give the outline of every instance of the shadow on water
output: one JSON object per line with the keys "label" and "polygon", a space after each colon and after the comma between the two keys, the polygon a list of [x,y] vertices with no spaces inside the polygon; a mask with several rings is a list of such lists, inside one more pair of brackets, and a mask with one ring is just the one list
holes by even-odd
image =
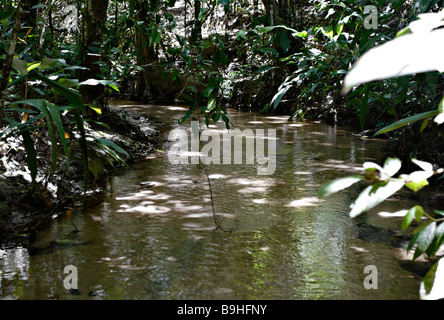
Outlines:
{"label": "shadow on water", "polygon": [[[383,142],[357,138],[345,129],[318,123],[290,123],[285,116],[268,116],[231,110],[230,115],[236,126],[242,129],[276,129],[276,169],[272,175],[259,175],[257,164],[221,164],[208,166],[212,195],[203,164],[171,164],[164,149],[153,159],[141,161],[109,180],[104,194],[88,207],[53,221],[50,227],[37,235],[38,250],[31,251],[20,247],[0,251],[0,297],[16,299],[352,299],[418,299],[421,270],[412,266],[404,245],[408,236],[400,231],[400,220],[378,216],[376,211],[353,220],[348,217],[348,207],[359,191],[359,187],[334,195],[327,202],[316,198],[317,191],[323,183],[343,175],[360,172],[360,164],[369,160],[379,162],[385,157],[380,150]],[[168,135],[185,109],[177,106],[119,105],[125,109],[148,115],[162,124],[161,135],[165,147],[169,145]],[[74,293],[63,287],[64,269],[69,264],[78,269],[78,290]],[[366,290],[363,285],[366,265],[375,265],[378,271],[378,290]],[[407,200],[393,200],[379,206],[378,210],[393,212],[411,206]],[[213,206],[223,230],[215,231]],[[74,224],[79,232],[72,232]],[[223,127],[212,126],[217,131]]]}

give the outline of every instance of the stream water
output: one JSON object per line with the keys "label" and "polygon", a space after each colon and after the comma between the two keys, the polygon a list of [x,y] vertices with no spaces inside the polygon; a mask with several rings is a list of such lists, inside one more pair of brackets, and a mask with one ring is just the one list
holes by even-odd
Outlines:
{"label": "stream water", "polygon": [[[0,298],[11,299],[417,299],[421,278],[414,273],[400,229],[401,219],[376,214],[381,211],[392,212],[410,207],[413,203],[395,198],[353,220],[348,217],[349,206],[360,190],[358,186],[332,196],[324,202],[315,197],[322,184],[335,178],[359,172],[363,161],[381,162],[384,158],[381,148],[385,141],[359,138],[344,128],[313,122],[303,123],[288,122],[286,116],[266,115],[230,110],[229,115],[239,129],[276,129],[276,168],[272,175],[258,175],[257,164],[208,165],[208,174],[211,184],[212,197],[203,164],[171,164],[164,149],[152,159],[143,160],[109,179],[105,192],[87,207],[53,220],[49,228],[38,232],[36,244],[42,248],[57,240],[64,239],[76,226],[80,231],[74,236],[75,245],[61,246],[36,252],[20,247],[0,250]],[[168,134],[186,110],[177,106],[119,105],[124,109],[146,115],[161,123],[161,143],[167,148]],[[63,284],[68,274],[63,271],[68,264],[76,267],[78,278],[78,291],[67,290]],[[377,273],[377,289],[366,289],[363,282],[369,274],[363,271],[369,265],[375,266]],[[212,203],[221,228],[216,230]]]}

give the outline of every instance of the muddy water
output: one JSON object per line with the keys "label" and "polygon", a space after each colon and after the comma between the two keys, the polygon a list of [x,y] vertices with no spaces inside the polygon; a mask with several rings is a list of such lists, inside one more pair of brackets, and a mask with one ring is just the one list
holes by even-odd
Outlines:
{"label": "muddy water", "polygon": [[[15,299],[417,299],[420,279],[412,270],[400,230],[401,219],[378,216],[379,211],[392,212],[409,207],[412,203],[395,199],[387,202],[370,213],[352,220],[347,215],[349,205],[359,191],[359,187],[334,195],[326,201],[320,201],[315,196],[321,184],[338,177],[358,172],[363,161],[381,161],[384,157],[380,149],[384,142],[362,139],[341,128],[318,123],[288,123],[285,116],[269,116],[231,110],[229,115],[239,129],[276,128],[276,169],[273,175],[258,175],[258,164],[211,165],[207,168],[211,184],[212,198],[203,164],[170,164],[166,150],[159,152],[155,158],[142,161],[109,180],[104,194],[86,208],[54,220],[49,229],[37,233],[37,244],[42,250],[32,251],[19,247],[0,251],[0,297]],[[120,105],[125,109],[147,115],[166,125],[161,127],[161,140],[168,140],[168,132],[177,124],[176,119],[186,110],[179,107]],[[64,267],[74,265],[78,272],[78,292],[64,289]],[[368,274],[363,271],[368,264],[377,268],[377,289],[366,289],[362,283]],[[75,226],[80,230],[66,245],[51,246],[52,241],[64,240]],[[212,203],[221,228],[216,231]]]}

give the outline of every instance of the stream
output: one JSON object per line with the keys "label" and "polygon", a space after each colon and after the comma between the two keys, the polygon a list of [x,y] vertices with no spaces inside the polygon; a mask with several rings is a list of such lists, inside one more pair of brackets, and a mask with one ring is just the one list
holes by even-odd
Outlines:
{"label": "stream", "polygon": [[[408,240],[401,231],[401,218],[388,217],[378,212],[394,212],[418,204],[395,196],[369,212],[354,219],[348,217],[349,206],[362,188],[358,185],[320,201],[315,195],[323,184],[338,177],[360,173],[363,161],[382,163],[385,158],[381,148],[387,141],[358,137],[345,128],[313,122],[287,122],[287,116],[269,115],[229,110],[230,117],[238,129],[276,129],[276,165],[273,174],[260,175],[257,163],[205,165],[201,164],[173,164],[168,157],[168,135],[186,109],[179,106],[165,106],[122,104],[117,107],[145,115],[160,124],[161,150],[152,158],[142,160],[108,179],[105,192],[83,209],[78,209],[53,220],[49,227],[37,233],[36,245],[49,250],[34,251],[21,247],[0,250],[0,298],[5,299],[214,299],[418,299],[421,277],[414,272],[414,265],[406,249]],[[78,291],[64,288],[65,266],[73,266],[77,269]],[[367,289],[364,285],[366,266],[374,266],[377,271],[377,289]],[[79,230],[65,246],[61,244],[75,228]],[[49,246],[59,240],[60,246]]]}

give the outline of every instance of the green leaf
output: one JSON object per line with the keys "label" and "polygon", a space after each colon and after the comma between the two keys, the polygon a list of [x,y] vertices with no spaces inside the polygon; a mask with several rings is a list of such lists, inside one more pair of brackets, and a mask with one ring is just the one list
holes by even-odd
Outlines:
{"label": "green leaf", "polygon": [[126,156],[127,157],[129,157],[129,154],[119,146],[115,143],[109,140],[105,139],[96,139],[98,142],[105,146],[111,147],[112,148],[116,151]]}
{"label": "green leaf", "polygon": [[152,45],[159,43],[161,39],[161,35],[157,29],[156,27],[152,32],[150,37],[149,44],[150,46],[154,46]]}
{"label": "green leaf", "polygon": [[239,39],[241,38],[245,40],[248,40],[248,38],[246,34],[246,31],[243,29],[239,31],[236,36],[237,40],[241,40]]}
{"label": "green leaf", "polygon": [[425,187],[429,184],[427,180],[423,180],[419,182],[410,181],[405,184],[406,187],[415,192],[417,192]]}
{"label": "green leaf", "polygon": [[351,88],[357,85],[375,80],[379,80],[431,71],[444,72],[444,62],[440,54],[443,50],[443,44],[444,30],[439,29],[425,33],[417,33],[409,34],[396,38],[369,51],[362,56],[355,64],[344,80],[344,93],[348,92]]}
{"label": "green leaf", "polygon": [[298,31],[294,29],[284,25],[276,25],[276,26],[258,27],[256,27],[256,30],[261,33],[267,33],[277,28],[282,28],[292,32],[293,33],[299,33]]}
{"label": "green leaf", "polygon": [[402,163],[398,158],[390,158],[390,157],[386,159],[384,163],[383,172],[385,174],[389,177],[391,177],[399,171],[401,167]]}
{"label": "green leaf", "polygon": [[421,229],[421,231],[417,233],[417,237],[416,242],[418,245],[414,254],[413,260],[414,260],[420,256],[429,246],[432,242],[434,238],[436,225],[436,222],[432,221],[428,222],[430,223],[425,223],[426,225],[425,227]]}
{"label": "green leaf", "polygon": [[292,86],[293,82],[291,79],[291,76],[288,76],[280,86],[277,93],[274,95],[270,103],[271,107],[272,105],[275,109],[280,102],[283,97]]}
{"label": "green leaf", "polygon": [[31,105],[40,111],[46,118],[47,126],[50,139],[52,147],[51,146],[52,154],[51,168],[53,172],[56,168],[57,156],[57,140],[56,138],[54,124],[51,112],[48,108],[48,102],[42,99],[30,99],[26,100],[16,101],[15,104],[26,104]]}
{"label": "green leaf", "polygon": [[216,100],[217,99],[213,98],[208,102],[207,109],[209,111],[213,111],[211,110],[215,109],[216,105]]}
{"label": "green leaf", "polygon": [[[67,160],[67,165],[69,168],[69,152],[66,139],[65,136],[65,132],[59,111],[55,106],[55,105],[46,101],[45,100],[45,104],[51,115],[52,120],[55,124],[57,128],[59,134],[60,140],[62,143]],[[57,144],[53,144],[53,148],[55,148]]]}
{"label": "green leaf", "polygon": [[351,206],[351,210],[349,216],[353,218],[365,212],[379,204],[399,190],[404,186],[404,180],[389,180],[386,185],[380,186],[375,190],[373,190],[373,186],[369,186],[363,190],[355,201]]}
{"label": "green leaf", "polygon": [[27,72],[29,72],[40,66],[41,63],[39,62],[35,62],[31,64],[27,67]]}
{"label": "green leaf", "polygon": [[79,93],[72,90],[55,81],[52,80],[45,76],[35,73],[29,73],[29,78],[33,80],[40,80],[46,83],[53,88],[63,96],[69,101],[76,107],[80,109],[83,113],[85,113],[83,101],[82,103],[82,97]]}
{"label": "green leaf", "polygon": [[26,61],[15,58],[14,58],[12,63],[12,67],[21,75],[24,76],[28,74],[27,66],[27,62]]}
{"label": "green leaf", "polygon": [[410,209],[404,218],[402,222],[402,229],[405,230],[406,230],[416,216],[420,216],[418,215],[421,214],[420,220],[424,212],[423,207],[418,205],[416,205]]}
{"label": "green leaf", "polygon": [[46,58],[43,58],[39,66],[38,67],[40,71],[41,71],[47,68],[51,69],[52,68],[59,66],[65,66],[66,64],[66,60],[62,59],[55,59],[44,57]]}
{"label": "green leaf", "polygon": [[102,113],[102,111],[97,105],[93,104],[87,104],[88,107],[94,111],[99,115],[103,114]]}
{"label": "green leaf", "polygon": [[444,281],[442,281],[444,276],[444,259],[440,258],[429,270],[425,276],[421,284],[420,295],[421,299],[426,300],[436,300],[444,298]]}
{"label": "green leaf", "polygon": [[286,53],[287,53],[289,49],[290,45],[290,40],[287,34],[288,33],[282,32],[280,34],[280,43],[281,47],[285,54]]}
{"label": "green leaf", "polygon": [[375,136],[384,133],[394,130],[415,122],[421,120],[435,116],[438,114],[438,110],[432,110],[434,111],[429,111],[414,115],[391,124],[381,129],[375,133]]}
{"label": "green leaf", "polygon": [[346,177],[337,179],[327,183],[322,186],[318,193],[318,197],[322,199],[327,197],[332,194],[347,188],[356,183],[364,180],[364,177],[360,175],[356,175],[354,176]]}

